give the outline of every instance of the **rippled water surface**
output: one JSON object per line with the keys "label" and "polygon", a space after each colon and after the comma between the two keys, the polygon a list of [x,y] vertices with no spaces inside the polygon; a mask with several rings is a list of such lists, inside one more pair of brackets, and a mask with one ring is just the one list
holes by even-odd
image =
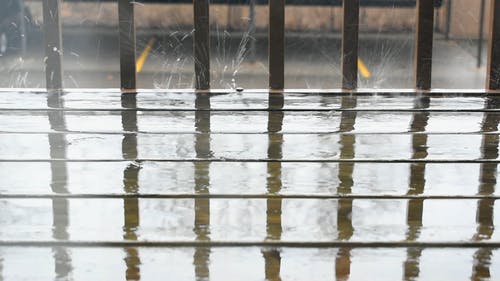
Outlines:
{"label": "rippled water surface", "polygon": [[500,236],[494,229],[500,222],[497,190],[500,101],[498,97],[432,97],[404,95],[373,95],[359,96],[290,94],[285,96],[252,93],[216,95],[149,93],[122,96],[112,93],[69,93],[62,95],[3,92],[0,101],[0,280],[163,280],[168,277],[174,280],[493,280],[500,279]]}

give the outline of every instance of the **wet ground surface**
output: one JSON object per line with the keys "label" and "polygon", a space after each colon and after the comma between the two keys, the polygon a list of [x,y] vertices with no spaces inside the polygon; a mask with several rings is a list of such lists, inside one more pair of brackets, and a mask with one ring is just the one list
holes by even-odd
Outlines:
{"label": "wet ground surface", "polygon": [[122,96],[116,93],[69,93],[62,95],[2,92],[0,102],[0,280],[162,280],[167,276],[175,280],[492,280],[500,278],[500,237],[494,227],[500,224],[497,191],[500,97],[432,97],[404,95],[345,96],[288,94],[284,96],[252,93],[217,95],[200,95],[176,93],[145,93]]}

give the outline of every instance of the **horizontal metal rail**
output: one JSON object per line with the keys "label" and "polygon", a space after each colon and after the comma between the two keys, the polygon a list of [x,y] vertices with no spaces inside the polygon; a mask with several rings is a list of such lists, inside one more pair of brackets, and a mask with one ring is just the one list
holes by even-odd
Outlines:
{"label": "horizontal metal rail", "polygon": [[486,199],[491,200],[499,200],[500,196],[490,195],[394,195],[388,194],[384,195],[358,194],[272,194],[60,194],[14,194],[4,193],[0,195],[0,199],[128,199],[132,198],[139,199],[295,199],[299,200],[303,199],[307,200],[326,199],[360,199],[365,200],[369,199],[378,200],[411,200],[415,199],[424,200],[482,200]]}
{"label": "horizontal metal rail", "polygon": [[75,163],[100,163],[131,162],[140,163],[149,162],[182,163],[250,163],[389,163],[387,164],[394,163],[394,164],[401,163],[407,164],[416,163],[424,163],[429,164],[440,163],[445,164],[449,163],[466,164],[470,163],[473,164],[500,164],[500,159],[250,159],[208,158],[182,159],[155,159],[151,158],[135,159],[9,159],[3,158],[5,159],[0,159],[0,163],[54,163],[58,162]]}
{"label": "horizontal metal rail", "polygon": [[[436,98],[461,97],[471,97],[482,98],[487,97],[490,91],[482,89],[433,89],[418,94],[421,96],[426,96]],[[357,88],[355,95],[358,97],[378,96],[385,97],[389,96],[394,97],[414,97],[416,91],[412,88],[375,88],[377,89]],[[284,89],[283,93],[288,95],[333,96],[341,97],[352,96],[353,92],[347,92],[339,88],[327,88],[321,89],[317,88],[303,89],[289,89]],[[119,89],[111,88],[68,88],[63,90],[66,93],[91,94],[119,94],[123,93]],[[168,94],[177,94],[196,93],[195,89],[150,89],[144,88],[137,91],[142,95],[155,94],[155,95]],[[0,93],[15,93],[44,94],[47,92],[46,88],[0,88]],[[239,93],[234,89],[219,89],[210,89],[210,95],[215,96]],[[244,90],[245,94],[253,94],[260,97],[264,94],[269,94],[269,88],[245,89]]]}
{"label": "horizontal metal rail", "polygon": [[97,241],[64,241],[60,240],[40,241],[29,241],[16,240],[10,241],[0,240],[0,247],[56,247],[93,248],[97,247],[102,248],[146,247],[209,247],[213,248],[218,247],[267,247],[290,248],[496,248],[500,248],[500,242],[427,242],[405,241],[367,242],[341,241],[322,241],[318,242],[296,241],[194,241]]}
{"label": "horizontal metal rail", "polygon": [[69,112],[73,113],[80,112],[219,112],[217,113],[224,112],[318,112],[331,113],[354,112],[392,113],[416,113],[420,112],[439,113],[500,113],[500,109],[436,109],[429,108],[421,109],[415,109],[409,108],[405,109],[389,108],[382,108],[378,109],[374,108],[301,108],[285,108],[281,109],[265,108],[213,108],[209,109],[183,108],[103,108],[73,108],[66,107],[62,108],[34,108],[30,109],[8,108],[0,108],[0,111],[9,112],[28,112],[32,113],[37,112]]}
{"label": "horizontal metal rail", "polygon": [[361,136],[382,135],[386,136],[397,135],[414,136],[418,135],[431,136],[454,136],[458,135],[477,136],[481,136],[485,135],[490,136],[496,136],[500,135],[500,132],[430,132],[412,132],[410,131],[400,132],[345,132],[340,130],[332,131],[320,131],[316,132],[312,131],[297,132],[299,131],[271,132],[234,132],[230,131],[226,132],[213,131],[209,132],[179,132],[159,131],[155,132],[143,131],[130,132],[130,131],[117,132],[109,131],[66,131],[4,131],[0,130],[0,135],[6,135],[10,134],[17,135],[45,135],[49,134],[54,135],[113,135],[128,136],[167,135],[202,135],[206,136],[213,135],[267,135],[271,136],[276,135],[307,135],[324,136],[328,135],[349,136]]}
{"label": "horizontal metal rail", "polygon": [[[360,0],[361,5],[365,6],[374,7],[415,7],[416,1],[414,0]],[[302,6],[339,6],[342,4],[342,0],[287,0],[287,5]],[[141,0],[140,3],[143,4],[153,3],[166,4],[191,4],[193,0]],[[244,5],[248,5],[251,0],[210,0],[210,4]],[[109,1],[114,1],[112,0],[65,0],[65,2],[94,2],[98,1],[102,2]],[[269,3],[269,0],[255,0],[256,5],[265,5]],[[441,7],[442,3],[442,0],[434,0],[435,7]]]}

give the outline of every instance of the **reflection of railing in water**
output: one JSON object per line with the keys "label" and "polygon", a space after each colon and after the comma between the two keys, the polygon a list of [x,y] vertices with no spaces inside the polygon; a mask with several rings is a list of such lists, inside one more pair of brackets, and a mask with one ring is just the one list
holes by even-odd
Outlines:
{"label": "reflection of railing in water", "polygon": [[[122,143],[122,154],[123,158],[132,161],[138,158],[137,136],[138,128],[136,111],[121,111],[122,126],[124,133]],[[136,232],[140,224],[139,198],[123,198],[124,213],[123,240],[137,241],[138,237]],[[139,176],[140,166],[136,163],[129,163],[126,167],[123,173],[124,194],[135,194],[139,193]],[[139,256],[139,251],[137,248],[127,247],[125,249],[126,255],[125,259],[126,267],[126,276],[127,280],[140,280],[140,268],[141,260]],[[122,95],[121,102],[123,108],[133,109],[137,108],[137,103],[135,95]]]}
{"label": "reflection of railing in water", "polygon": [[[197,158],[203,159],[212,158],[212,153],[210,143],[210,134],[211,128],[210,123],[211,119],[210,106],[210,98],[206,95],[201,95],[197,94],[195,102],[195,107],[200,110],[195,112],[195,129],[196,133],[194,146]],[[194,231],[197,241],[210,241],[210,198],[196,198],[194,204],[195,219],[193,232]],[[201,281],[210,279],[210,272],[209,268],[211,251],[209,247],[197,247],[195,250],[193,263],[195,270],[195,279]],[[210,166],[209,162],[199,162],[194,164],[194,175],[195,183],[194,190],[196,194],[209,194],[210,180]]]}
{"label": "reflection of railing in water", "polygon": [[[337,240],[344,241],[350,240],[354,232],[352,221],[353,199],[338,199],[337,214]],[[335,268],[336,280],[342,281],[349,280],[351,264],[351,248],[339,248],[335,262]],[[346,195],[352,194],[352,188],[354,184],[352,176],[354,169],[354,163],[338,163],[338,177],[339,181],[338,192],[339,195],[345,194]],[[355,134],[342,134],[339,141],[341,158],[350,159],[354,159],[355,155]],[[339,131],[343,133],[350,132],[354,130],[357,114],[355,111],[343,111],[341,117]],[[341,109],[352,109],[356,107],[357,101],[356,97],[342,97],[341,104]]]}
{"label": "reflection of railing in water", "polygon": [[[433,37],[434,33],[434,0],[416,0],[416,41],[414,59],[415,71],[414,88],[418,91],[424,91],[431,90]],[[59,91],[63,90],[62,77],[62,49],[60,13],[60,0],[43,0],[44,9],[46,58],[46,84],[48,91]],[[136,60],[135,55],[136,45],[134,15],[134,1],[118,0],[119,17],[121,92],[136,92]],[[342,86],[344,91],[353,91],[357,89],[358,71],[358,60],[359,0],[344,1],[343,8],[344,22],[342,32]],[[274,0],[269,2],[269,88],[274,91],[282,91],[286,88],[284,84],[285,16],[285,0]],[[209,0],[195,0],[193,4],[194,12],[194,50],[195,72],[195,88],[199,91],[208,91],[210,87],[210,40],[208,23],[209,17]],[[490,8],[491,14],[490,37],[486,87],[487,91],[500,91],[500,0],[492,0]]]}
{"label": "reflection of railing in water", "polygon": [[[428,156],[427,145],[428,136],[425,133],[428,122],[430,116],[429,112],[417,112],[413,114],[413,118],[410,127],[411,132],[423,132],[423,134],[416,134],[412,135],[412,159],[424,159]],[[408,228],[406,234],[406,240],[411,241],[415,241],[419,238],[422,226],[424,203],[424,199],[408,199],[407,216],[407,224]],[[410,167],[409,189],[407,195],[420,195],[424,194],[425,188],[425,175],[426,163],[412,163]],[[422,248],[407,248],[407,258],[404,264],[404,276],[405,280],[414,280],[419,277],[420,269],[419,261],[423,250]],[[430,105],[430,98],[425,97],[415,99],[415,109],[428,109]]]}
{"label": "reflection of railing in water", "polygon": [[[267,129],[268,133],[268,142],[267,157],[270,159],[282,159],[283,141],[283,134],[281,134],[283,124],[284,112],[278,111],[284,107],[284,99],[283,95],[277,94],[269,96],[269,108],[277,111],[269,111]],[[266,200],[266,240],[281,240],[282,232],[282,206],[283,200],[280,198],[270,198]],[[281,256],[280,249],[274,248],[264,248],[262,252],[265,262],[265,279],[271,281],[281,281],[280,273],[281,269]],[[267,163],[267,171],[266,188],[268,194],[279,194],[282,188],[282,167],[280,162],[274,163]]]}
{"label": "reflection of railing in water", "polygon": [[[48,135],[50,151],[50,157],[56,159],[66,159],[67,140],[65,135],[57,132],[65,132],[67,129],[64,112],[53,111],[48,113],[48,117],[51,129],[56,132]],[[53,228],[53,239],[65,241],[71,239],[68,232],[69,222],[69,203],[68,199],[62,198],[52,198]],[[67,188],[68,178],[67,163],[63,162],[55,162],[50,164],[51,170],[51,189],[56,194],[68,194],[69,192]],[[56,279],[59,280],[70,278],[72,270],[71,257],[67,248],[61,247],[53,247]],[[48,95],[47,102],[48,108],[59,108],[64,107],[63,100],[59,94]]]}
{"label": "reflection of railing in water", "polygon": [[[472,239],[477,241],[488,240],[492,237],[494,229],[494,224],[493,220],[494,214],[494,206],[495,200],[487,199],[480,199],[477,203],[476,219],[477,225],[477,232]],[[473,273],[472,280],[485,280],[491,278],[489,265],[491,265],[492,248],[481,248],[476,251],[474,255]],[[496,188],[497,179],[496,179],[498,163],[485,163],[480,166],[480,182],[478,194],[486,196],[493,195]],[[490,135],[484,134],[482,139],[481,152],[481,158],[497,159],[499,155],[499,135]],[[481,128],[482,132],[492,132],[497,131],[500,119],[498,115],[485,112]],[[488,99],[484,107],[488,109],[494,108],[498,108],[498,101],[492,99]]]}
{"label": "reflection of railing in water", "polygon": [[[406,280],[420,278],[420,260],[427,247],[475,247],[473,257],[473,279],[488,278],[494,249],[498,249],[498,242],[492,241],[494,224],[493,217],[496,181],[498,162],[498,134],[499,110],[487,111],[498,108],[495,98],[488,100],[484,110],[473,109],[477,116],[483,114],[481,151],[481,158],[491,162],[470,161],[471,167],[480,167],[478,194],[464,197],[452,195],[427,195],[432,192],[425,177],[435,164],[429,165],[431,152],[428,148],[437,133],[428,128],[435,113],[439,114],[453,112],[453,109],[438,109],[431,107],[431,98],[424,96],[415,98],[413,108],[406,110],[391,110],[395,114],[411,115],[409,129],[399,133],[409,136],[411,159],[418,162],[404,162],[405,171],[409,171],[408,186],[403,186],[402,194],[395,197],[382,195],[367,196],[357,194],[359,185],[355,172],[364,165],[384,165],[378,162],[358,163],[360,152],[353,150],[363,144],[363,134],[358,126],[368,114],[364,104],[358,104],[360,97],[352,96],[340,96],[341,108],[322,115],[330,122],[340,115],[340,128],[325,134],[338,138],[339,158],[350,161],[326,161],[331,167],[338,167],[338,175],[332,174],[331,180],[338,179],[337,193],[316,195],[298,194],[291,196],[286,193],[288,163],[284,164],[289,156],[285,141],[292,140],[296,134],[290,132],[291,119],[297,112],[284,105],[285,96],[277,94],[270,95],[268,108],[258,109],[256,114],[267,117],[267,131],[263,136],[268,142],[266,158],[255,161],[262,164],[267,176],[262,186],[263,194],[229,194],[223,195],[211,193],[214,179],[209,170],[217,168],[212,162],[217,156],[217,146],[210,138],[222,132],[212,132],[211,124],[221,120],[210,115],[220,116],[225,111],[216,106],[212,109],[210,95],[199,94],[196,98],[195,107],[186,110],[194,114],[193,144],[197,161],[182,159],[186,162],[193,162],[194,174],[189,173],[194,179],[194,194],[176,194],[154,194],[148,197],[165,200],[188,199],[194,202],[194,241],[147,241],[138,236],[139,220],[139,202],[149,195],[139,193],[140,162],[138,135],[144,136],[147,130],[139,131],[138,120],[148,110],[138,109],[136,95],[122,95],[121,108],[115,111],[121,113],[122,131],[111,133],[122,137],[121,160],[126,165],[123,172],[123,194],[91,194],[86,197],[81,194],[69,194],[67,163],[72,162],[66,151],[67,133],[75,132],[65,124],[66,115],[75,109],[61,110],[62,98],[49,101],[49,118],[52,131],[49,135],[52,174],[51,185],[53,193],[44,197],[57,202],[67,202],[75,198],[106,198],[110,200],[123,200],[124,218],[122,241],[92,241],[85,245],[91,247],[123,247],[128,279],[141,279],[141,258],[146,256],[141,247],[190,247],[194,249],[193,264],[195,274],[199,280],[210,279],[211,260],[218,256],[212,255],[213,247],[225,246],[238,247],[259,247],[265,264],[265,277],[270,280],[280,280],[283,268],[287,269],[287,255],[283,255],[283,247],[333,248],[337,250],[335,258],[335,273],[338,280],[347,280],[351,273],[351,263],[355,265],[356,247],[372,250],[377,247],[401,248],[401,252],[406,251],[406,259],[402,261],[403,273]],[[210,202],[227,199],[257,199],[267,202],[265,216],[258,216],[265,228],[264,241],[213,241],[211,235]],[[425,203],[436,199],[469,200],[477,201],[476,217],[475,234],[471,237],[472,245],[468,241],[448,243],[444,241],[434,244],[425,241],[421,242],[420,233],[426,224],[424,215]],[[324,199],[339,203],[333,213],[337,215],[337,233],[327,242],[304,241],[294,244],[287,240],[286,219],[290,218],[286,211],[288,200],[319,200]],[[356,205],[364,200],[381,201],[394,199],[408,206],[404,228],[401,232],[404,241],[356,243],[355,236],[364,230],[356,229],[356,219],[360,218]],[[60,277],[70,275],[72,270],[71,249],[80,241],[71,241],[68,232],[74,233],[67,219],[70,209],[66,208],[54,208],[54,244],[39,242],[24,245],[50,246],[63,251],[67,256],[53,254],[57,262],[56,271]],[[233,162],[242,163],[246,159],[237,159]],[[158,109],[165,113],[171,109]]]}

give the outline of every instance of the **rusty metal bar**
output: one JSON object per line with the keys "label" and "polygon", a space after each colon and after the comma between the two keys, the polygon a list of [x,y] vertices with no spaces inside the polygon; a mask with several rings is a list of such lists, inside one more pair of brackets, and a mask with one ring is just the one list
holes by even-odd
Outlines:
{"label": "rusty metal bar", "polygon": [[133,1],[127,0],[118,0],[119,20],[119,39],[120,61],[120,67],[121,89],[122,93],[136,93],[136,41],[134,17],[134,5]]}
{"label": "rusty metal bar", "polygon": [[210,50],[209,27],[209,0],[193,0],[194,10],[194,49],[195,71],[195,89],[199,91],[206,91],[210,89]]}
{"label": "rusty metal bar", "polygon": [[63,88],[62,59],[62,39],[60,15],[60,0],[44,0],[43,3],[44,37],[45,43],[45,53],[46,59],[45,63],[46,85],[47,92],[61,92]]}
{"label": "rusty metal bar", "polygon": [[354,90],[357,88],[358,70],[358,43],[359,21],[359,0],[343,0],[343,16],[342,39],[342,57],[341,61],[342,83],[342,89],[347,90]]}
{"label": "rusty metal bar", "polygon": [[487,71],[487,82],[486,89],[492,91],[500,91],[500,0],[491,0],[490,13],[490,30],[489,47],[489,51]]}
{"label": "rusty metal bar", "polygon": [[285,27],[285,0],[269,0],[269,40],[268,44],[269,52],[269,87],[271,91],[282,91],[284,88],[284,47],[285,37],[284,33]]}
{"label": "rusty metal bar", "polygon": [[415,88],[419,90],[431,90],[432,70],[432,60],[433,38],[434,14],[434,0],[417,0],[417,8],[416,6],[417,14],[416,39],[415,56]]}

